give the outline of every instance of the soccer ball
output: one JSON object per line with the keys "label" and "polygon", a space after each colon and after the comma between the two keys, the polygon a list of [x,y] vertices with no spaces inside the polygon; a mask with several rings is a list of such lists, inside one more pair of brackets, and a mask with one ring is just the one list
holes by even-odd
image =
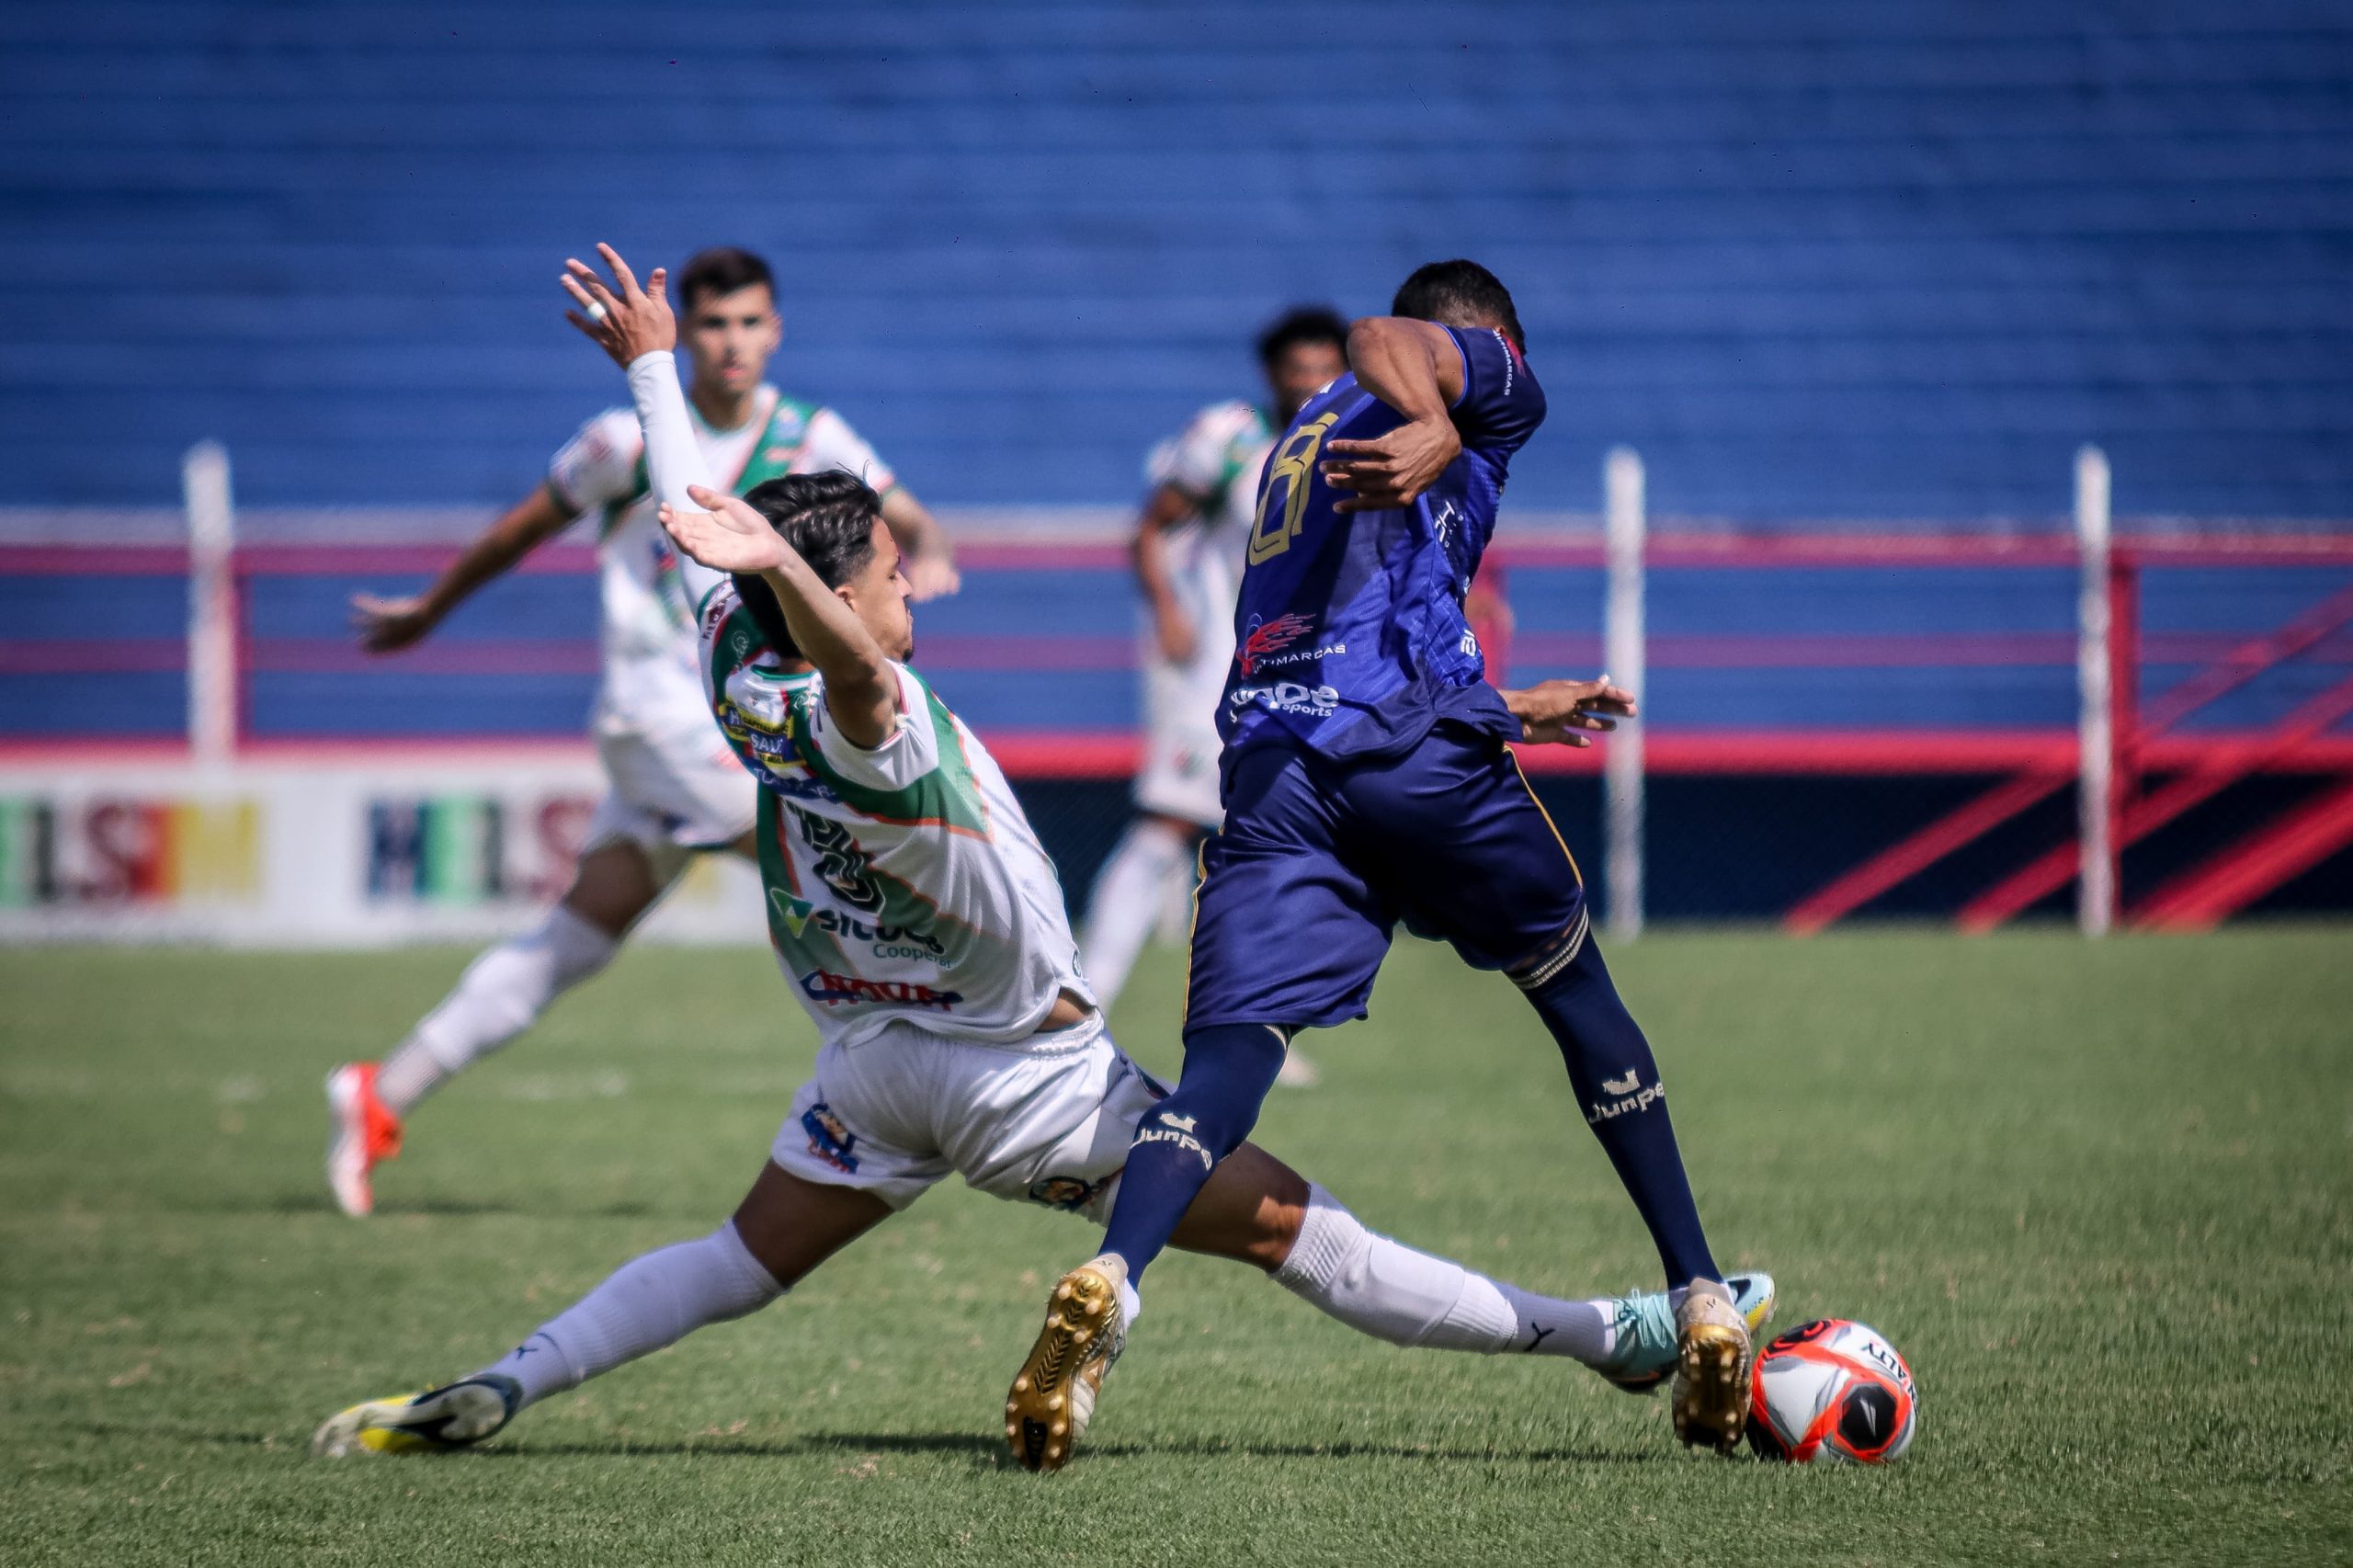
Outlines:
{"label": "soccer ball", "polygon": [[1913,1379],[1905,1361],[1877,1331],[1856,1322],[1832,1319],[1809,1322],[1776,1338],[1756,1358],[1746,1435],[1753,1449],[1763,1457],[1802,1463],[1821,1459],[1832,1462],[1886,1464],[1904,1455],[1915,1431],[1916,1402]]}

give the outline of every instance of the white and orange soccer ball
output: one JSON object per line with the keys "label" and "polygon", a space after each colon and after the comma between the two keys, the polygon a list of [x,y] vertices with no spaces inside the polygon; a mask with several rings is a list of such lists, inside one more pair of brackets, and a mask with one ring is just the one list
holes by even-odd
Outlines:
{"label": "white and orange soccer ball", "polygon": [[1752,1449],[1764,1457],[1795,1462],[1890,1463],[1903,1455],[1915,1435],[1917,1405],[1913,1378],[1907,1364],[1881,1335],[1859,1323],[1832,1319],[1809,1322],[1774,1339],[1756,1357],[1747,1433]]}

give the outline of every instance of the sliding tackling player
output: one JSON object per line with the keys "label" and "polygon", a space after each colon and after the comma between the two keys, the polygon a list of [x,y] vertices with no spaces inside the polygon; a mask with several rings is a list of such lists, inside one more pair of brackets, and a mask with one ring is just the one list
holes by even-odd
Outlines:
{"label": "sliding tackling player", "polygon": [[[672,886],[694,854],[728,848],[748,855],[756,789],[712,729],[698,684],[692,608],[680,589],[675,551],[656,522],[637,418],[620,407],[595,417],[552,460],[546,481],[464,551],[424,594],[403,599],[355,598],[355,619],[362,647],[383,654],[417,643],[465,598],[587,512],[597,513],[604,671],[592,723],[608,789],[589,822],[571,887],[532,928],[482,953],[446,998],[380,1063],[349,1062],[330,1074],[327,1177],[339,1207],[355,1217],[373,1210],[372,1168],[399,1152],[405,1120],[425,1096],[530,1027],[558,996],[607,967],[629,930]],[[918,598],[953,592],[959,582],[946,538],[932,517],[836,412],[782,393],[762,378],[782,333],[770,267],[748,251],[719,247],[694,256],[679,278],[692,379],[688,399],[694,437],[709,472],[738,494],[783,474],[849,471],[875,489]]]}

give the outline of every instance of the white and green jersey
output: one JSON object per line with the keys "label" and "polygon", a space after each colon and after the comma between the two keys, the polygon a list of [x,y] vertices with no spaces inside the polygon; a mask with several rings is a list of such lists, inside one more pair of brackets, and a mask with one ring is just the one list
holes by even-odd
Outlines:
{"label": "white and green jersey", "polygon": [[700,619],[703,684],[710,710],[760,786],[756,833],[771,945],[825,1044],[856,1045],[895,1020],[910,1021],[938,1036],[1010,1046],[1030,1038],[1064,990],[1088,1002],[1057,875],[999,767],[981,743],[912,669],[897,665],[901,714],[892,734],[870,750],[844,738],[825,710],[822,676],[785,671],[729,584],[711,590]]}
{"label": "white and green jersey", "polygon": [[[547,481],[555,496],[577,512],[597,512],[604,674],[595,715],[602,732],[647,734],[706,734],[708,710],[699,684],[693,612],[679,582],[676,551],[658,523],[658,503],[651,494],[639,418],[631,407],[610,409],[588,422],[551,461]],[[754,416],[733,430],[714,430],[693,413],[694,434],[710,472],[739,494],[772,477],[842,469],[858,475],[881,493],[894,487],[894,475],[840,416],[829,408],[787,397],[766,384],[758,390]]]}
{"label": "white and green jersey", "polygon": [[[1167,550],[1173,587],[1201,635],[1203,652],[1195,663],[1206,665],[1213,658],[1220,681],[1232,656],[1232,628],[1256,506],[1258,482],[1276,436],[1263,411],[1246,402],[1215,403],[1199,412],[1178,435],[1156,448],[1147,460],[1147,479],[1153,485],[1172,485],[1194,503],[1197,514],[1190,523],[1171,531]],[[1149,657],[1158,659],[1147,627]]]}

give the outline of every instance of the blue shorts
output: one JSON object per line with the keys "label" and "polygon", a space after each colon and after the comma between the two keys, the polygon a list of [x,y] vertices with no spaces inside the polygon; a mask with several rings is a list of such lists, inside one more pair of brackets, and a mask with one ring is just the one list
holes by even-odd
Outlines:
{"label": "blue shorts", "polygon": [[1587,912],[1579,869],[1507,749],[1495,736],[1445,722],[1403,756],[1344,762],[1274,739],[1250,746],[1228,760],[1225,825],[1206,842],[1192,949],[1187,1029],[1248,1022],[1316,1028],[1363,1017],[1375,977],[1401,920],[1414,934],[1448,939],[1472,966],[1506,971],[1524,986],[1540,984],[1574,959],[1586,934]]}

